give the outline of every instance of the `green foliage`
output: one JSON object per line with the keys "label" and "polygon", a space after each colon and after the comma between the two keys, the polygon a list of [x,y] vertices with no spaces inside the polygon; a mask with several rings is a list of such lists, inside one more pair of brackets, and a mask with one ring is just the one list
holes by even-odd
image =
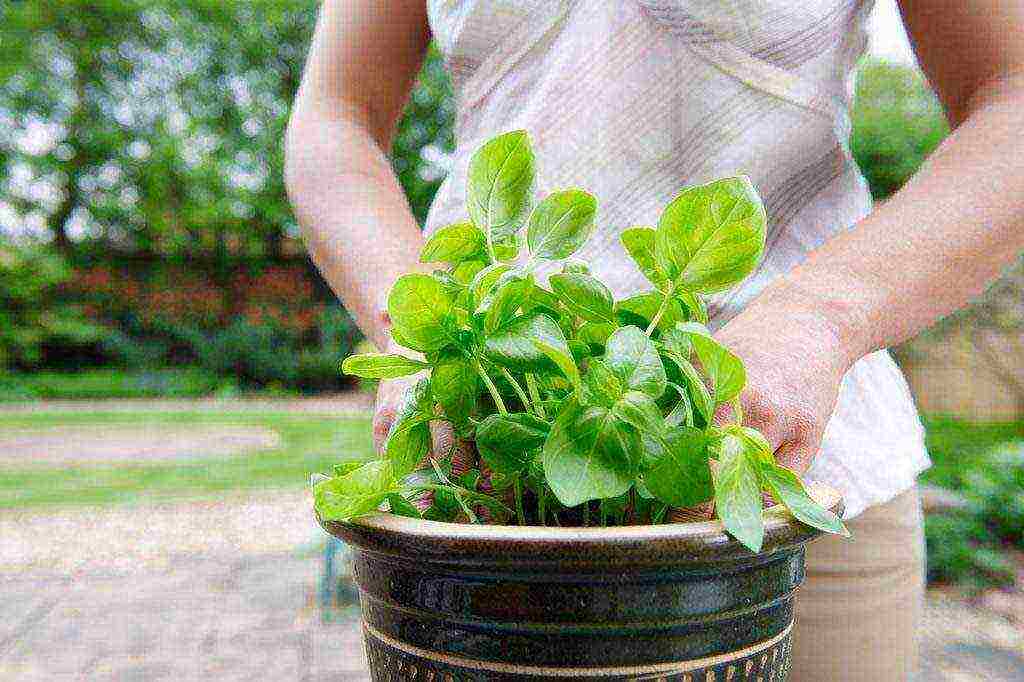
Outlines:
{"label": "green foliage", "polygon": [[876,200],[882,200],[894,193],[914,174],[926,158],[949,133],[949,127],[942,108],[923,76],[915,68],[867,59],[859,68],[851,117],[853,126],[850,144],[852,153],[866,179]]}
{"label": "green foliage", "polygon": [[86,321],[78,310],[69,306],[52,304],[55,289],[69,278],[70,270],[62,257],[42,248],[18,245],[0,240],[0,370],[13,366],[28,368],[39,362],[42,346],[48,343],[86,343],[98,341],[105,335],[102,329]]}
{"label": "green foliage", "polygon": [[[448,262],[449,269],[398,278],[388,302],[396,342],[425,354],[425,363],[372,353],[346,360],[345,370],[368,379],[429,371],[408,396],[388,436],[384,458],[371,470],[346,473],[316,485],[319,512],[324,518],[345,519],[383,507],[389,495],[409,497],[429,489],[437,493],[426,518],[477,518],[470,503],[505,512],[499,497],[509,486],[483,493],[447,478],[451,453],[434,453],[427,469],[430,421],[450,421],[461,435],[476,441],[485,464],[512,486],[519,524],[533,518],[543,525],[563,512],[586,523],[595,501],[602,521],[631,519],[649,523],[664,517],[665,506],[715,501],[724,527],[752,551],[760,551],[763,535],[762,492],[769,489],[798,519],[829,532],[846,532],[840,520],[811,499],[797,476],[777,466],[763,436],[738,424],[714,427],[710,418],[716,404],[735,400],[745,383],[741,360],[712,339],[700,320],[707,320],[702,296],[738,284],[756,265],[764,247],[766,215],[749,179],[740,176],[686,189],[666,207],[657,230],[633,229],[625,236],[627,248],[658,288],[617,304],[608,288],[578,263],[566,263],[547,290],[534,279],[540,261],[562,261],[581,249],[593,227],[597,201],[582,190],[555,191],[533,206],[534,159],[527,134],[517,130],[485,143],[472,157],[467,182],[468,210],[472,224],[459,223],[426,244],[423,260]],[[524,224],[529,257],[520,265],[504,263]],[[460,266],[473,262],[474,278],[458,276]],[[527,514],[524,495],[534,502]],[[546,505],[550,494],[558,504]]]}

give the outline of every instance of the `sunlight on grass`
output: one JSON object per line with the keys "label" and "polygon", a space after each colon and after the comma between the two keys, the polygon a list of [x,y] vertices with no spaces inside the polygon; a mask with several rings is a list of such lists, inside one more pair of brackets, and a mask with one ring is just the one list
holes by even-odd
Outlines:
{"label": "sunlight on grass", "polygon": [[148,465],[144,464],[65,467],[26,466],[22,468],[0,467],[0,510],[45,505],[94,505],[187,498],[218,497],[214,493],[259,489],[299,488],[307,485],[311,472],[328,472],[333,464],[346,460],[369,458],[371,452],[369,418],[350,416],[337,416],[245,411],[232,413],[180,412],[160,414],[149,412],[106,412],[19,414],[0,415],[0,430],[106,424],[136,428],[147,425],[199,425],[250,426],[269,429],[277,433],[281,440],[277,447],[225,458],[177,465],[171,464]]}

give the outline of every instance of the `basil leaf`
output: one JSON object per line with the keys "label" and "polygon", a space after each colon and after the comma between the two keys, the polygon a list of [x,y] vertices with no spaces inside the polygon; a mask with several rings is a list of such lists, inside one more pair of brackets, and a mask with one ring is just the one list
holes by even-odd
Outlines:
{"label": "basil leaf", "polygon": [[574,259],[570,259],[563,264],[563,273],[568,274],[583,274],[585,275],[590,274],[590,268],[585,262]]}
{"label": "basil leaf", "polygon": [[583,382],[583,391],[585,402],[589,404],[594,404],[609,408],[617,402],[624,392],[623,384],[619,379],[604,362],[596,359],[590,361],[587,373]]}
{"label": "basil leaf", "polygon": [[705,303],[699,294],[681,289],[677,289],[674,294],[688,313],[688,318],[706,326],[709,321],[708,311]]}
{"label": "basil leaf", "polygon": [[499,280],[501,276],[513,268],[505,263],[493,263],[485,267],[477,272],[469,286],[475,301],[482,302],[492,290]]}
{"label": "basil leaf", "polygon": [[494,414],[490,415],[477,426],[475,443],[483,460],[494,471],[511,476],[521,475],[528,470],[534,458],[534,451],[543,446],[551,426],[546,422],[530,414],[524,413],[513,413],[508,415]]}
{"label": "basil leaf", "polygon": [[401,495],[396,493],[391,493],[387,498],[391,513],[401,516],[416,518],[423,518],[419,510]]}
{"label": "basil leaf", "polygon": [[556,419],[542,453],[545,476],[557,499],[565,506],[573,506],[592,500],[619,496],[627,491],[632,484],[634,463],[642,447],[638,433],[631,426],[619,422],[608,409],[599,407],[583,407],[569,400]]}
{"label": "basil leaf", "polygon": [[433,417],[433,405],[430,388],[431,380],[424,378],[411,387],[403,397],[384,443],[385,454],[392,467],[393,474],[399,478],[414,470],[429,452],[431,444],[429,422]]}
{"label": "basil leaf", "polygon": [[800,521],[812,527],[831,533],[849,537],[851,534],[842,521],[832,512],[824,508],[811,498],[799,477],[792,471],[775,463],[761,462],[759,470],[761,481],[775,499],[785,505],[792,515]]}
{"label": "basil leaf", "polygon": [[678,395],[678,399],[670,412],[665,418],[665,425],[669,427],[682,426],[694,426],[694,408],[689,393],[681,386],[670,382],[669,387],[673,388]]}
{"label": "basil leaf", "polygon": [[526,302],[533,287],[532,281],[517,271],[503,273],[492,290],[478,308],[478,313],[482,312],[485,316],[484,328],[488,332],[492,332],[515,316],[517,310]]}
{"label": "basil leaf", "polygon": [[764,250],[767,220],[763,204],[748,177],[738,176],[687,188],[666,207],[659,220],[656,232],[655,251],[658,264],[674,282],[676,288],[705,293],[713,293],[724,290],[739,282],[752,272]]}
{"label": "basil leaf", "polygon": [[487,266],[487,262],[479,259],[469,259],[461,262],[456,265],[452,272],[452,277],[456,282],[464,287],[468,286],[476,277],[478,273]]}
{"label": "basil leaf", "polygon": [[318,483],[313,487],[315,509],[324,521],[347,521],[356,517],[375,512],[387,496],[397,491],[397,485],[390,464],[383,460],[374,460],[342,476],[325,480]]}
{"label": "basil leaf", "polygon": [[529,213],[534,181],[534,157],[527,132],[521,130],[507,133],[491,139],[474,153],[469,163],[467,175],[467,206],[472,221],[488,238],[492,244],[515,234],[524,223]]}
{"label": "basil leaf", "polygon": [[654,399],[644,393],[637,391],[628,391],[615,402],[612,408],[613,414],[620,420],[632,426],[642,434],[663,429],[663,420],[660,409]]}
{"label": "basil leaf", "polygon": [[666,504],[677,507],[688,507],[708,501],[714,494],[708,457],[708,438],[701,430],[692,428],[680,427],[670,429],[663,439],[664,447],[643,474],[642,478],[650,493]]}
{"label": "basil leaf", "polygon": [[580,374],[573,355],[571,348],[572,341],[568,342],[570,345],[570,353],[568,354],[560,347],[551,344],[545,341],[534,339],[533,343],[535,347],[551,360],[571,383],[574,389],[578,391],[580,387]]}
{"label": "basil leaf", "polygon": [[349,375],[375,379],[390,379],[414,374],[430,366],[426,363],[411,359],[400,355],[371,353],[348,356],[342,363],[342,372]]}
{"label": "basil leaf", "polygon": [[584,322],[579,328],[576,335],[578,340],[587,344],[592,347],[603,348],[609,338],[616,328],[615,324],[607,323]]}
{"label": "basil leaf", "polygon": [[550,371],[553,365],[546,353],[537,348],[533,341],[541,341],[566,355],[571,355],[568,345],[557,323],[545,314],[517,317],[498,329],[484,341],[484,353],[490,360],[515,371],[529,372]]}
{"label": "basil leaf", "polygon": [[[624,325],[633,325],[646,328],[657,313],[664,299],[664,295],[658,292],[649,292],[630,297],[618,302],[616,309],[617,319]],[[675,324],[686,320],[686,314],[678,299],[672,298],[658,323],[657,330],[662,331],[672,328]]]}
{"label": "basil leaf", "polygon": [[690,339],[690,335],[674,327],[665,331],[661,334],[660,341],[662,346],[666,351],[688,359],[692,353],[692,343]]}
{"label": "basil leaf", "polygon": [[696,354],[706,375],[711,383],[711,388],[715,401],[719,404],[728,402],[737,397],[745,386],[746,378],[745,369],[740,359],[730,351],[710,337],[699,334],[691,334],[691,340]]}
{"label": "basil leaf", "polygon": [[653,343],[639,328],[630,326],[617,329],[607,341],[604,360],[610,370],[630,389],[637,390],[656,398],[660,397],[664,392],[667,380],[665,370],[656,348]]}
{"label": "basil leaf", "polygon": [[398,279],[391,290],[388,300],[388,312],[393,324],[394,336],[407,347],[422,351],[439,350],[456,340],[453,313],[455,299],[451,292],[440,282],[426,274],[407,274]]}
{"label": "basil leaf", "polygon": [[655,255],[655,238],[656,232],[654,228],[642,226],[625,229],[621,234],[620,238],[625,248],[645,277],[658,289],[662,291],[667,291],[671,283],[669,276],[659,264]]}
{"label": "basil leaf", "polygon": [[452,224],[438,229],[425,243],[420,254],[420,262],[426,263],[433,262],[447,262],[455,264],[485,253],[486,249],[486,239],[484,233],[470,221]]}
{"label": "basil leaf", "polygon": [[668,353],[664,356],[671,360],[680,369],[682,382],[688,393],[695,415],[701,417],[702,425],[710,424],[714,415],[715,403],[706,385],[696,369],[688,360],[672,353]]}
{"label": "basil leaf", "polygon": [[585,320],[597,323],[609,323],[614,324],[615,320],[613,311],[614,303],[611,291],[599,280],[589,275],[581,274],[553,274],[549,279],[552,288],[562,303],[566,305],[571,312]]}
{"label": "basil leaf", "polygon": [[450,354],[440,359],[431,373],[430,386],[433,397],[441,406],[445,415],[453,424],[459,432],[465,431],[469,418],[473,414],[479,393],[479,379],[474,364],[462,355]]}
{"label": "basil leaf", "polygon": [[742,544],[755,553],[760,551],[763,545],[764,525],[757,459],[750,453],[743,440],[727,433],[717,444],[718,465],[713,471],[715,505],[717,513],[725,528]]}
{"label": "basil leaf", "polygon": [[552,192],[535,207],[530,217],[527,229],[527,244],[532,256],[552,260],[558,260],[572,255],[586,242],[593,230],[597,206],[596,198],[587,192],[576,189]]}

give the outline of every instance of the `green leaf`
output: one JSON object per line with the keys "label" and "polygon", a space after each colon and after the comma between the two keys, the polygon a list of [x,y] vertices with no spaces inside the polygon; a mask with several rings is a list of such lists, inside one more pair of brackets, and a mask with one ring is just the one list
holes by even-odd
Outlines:
{"label": "green leaf", "polygon": [[464,430],[475,408],[480,390],[478,374],[473,363],[463,355],[451,354],[440,359],[431,373],[431,392],[434,398],[441,406],[445,415],[455,426],[458,431]]}
{"label": "green leaf", "polygon": [[740,359],[730,351],[710,337],[699,334],[691,334],[691,341],[705,374],[711,382],[711,389],[716,403],[720,404],[728,402],[737,397],[745,386],[746,378],[745,369]]}
{"label": "green leaf", "polygon": [[659,264],[655,255],[655,238],[656,232],[654,228],[642,226],[625,229],[621,234],[620,238],[625,248],[646,278],[660,291],[667,291],[670,287],[671,281],[668,275]]}
{"label": "green leaf", "polygon": [[576,362],[572,353],[567,353],[560,347],[538,339],[533,339],[533,345],[552,361],[569,381],[575,390],[579,390],[581,384],[580,375]]}
{"label": "green leaf", "polygon": [[[617,319],[624,325],[633,325],[646,328],[657,313],[664,299],[664,295],[658,292],[648,292],[633,296],[618,302],[616,306]],[[686,314],[681,304],[677,299],[673,298],[669,303],[657,326],[658,331],[662,331],[672,328],[675,324],[686,320]]]}
{"label": "green leaf", "polygon": [[705,303],[699,294],[681,289],[677,289],[674,294],[688,313],[689,318],[703,325],[707,325],[709,321],[708,311]]}
{"label": "green leaf", "polygon": [[452,276],[455,281],[461,285],[468,286],[475,279],[479,272],[487,266],[487,261],[476,259],[470,259],[459,263],[453,268]]}
{"label": "green leaf", "polygon": [[594,359],[589,362],[588,370],[583,381],[583,391],[586,404],[594,404],[609,408],[617,402],[625,390],[623,384],[605,363],[600,360]]}
{"label": "green leaf", "polygon": [[535,207],[530,217],[527,232],[527,243],[532,256],[552,260],[564,259],[576,252],[588,239],[593,229],[597,206],[596,197],[586,192],[575,188],[551,193]]}
{"label": "green leaf", "polygon": [[486,238],[482,231],[470,221],[452,224],[438,229],[427,241],[421,251],[420,261],[424,263],[435,262],[447,262],[455,264],[475,257],[484,254],[486,250]]}
{"label": "green leaf", "polygon": [[742,439],[726,434],[717,445],[718,465],[713,471],[716,511],[726,530],[753,552],[760,552],[763,543],[764,527],[757,458],[751,455]]}
{"label": "green leaf", "polygon": [[643,474],[643,480],[649,491],[658,499],[667,504],[677,507],[688,507],[708,501],[714,494],[708,458],[708,438],[701,430],[687,427],[669,429],[663,440],[664,447]]}
{"label": "green leaf", "polygon": [[407,274],[398,279],[390,292],[388,300],[388,310],[393,326],[393,335],[409,348],[426,352],[440,349],[455,341],[453,310],[455,299],[451,292],[440,282],[426,274]]}
{"label": "green leaf", "polygon": [[624,327],[615,331],[607,341],[604,360],[608,367],[623,383],[627,388],[645,393],[656,399],[664,393],[667,380],[665,370],[657,350],[652,341],[638,327]]}
{"label": "green leaf", "polygon": [[533,341],[540,341],[567,355],[571,354],[567,343],[557,323],[546,315],[538,314],[517,317],[498,329],[484,341],[484,353],[491,360],[514,371],[527,372],[551,371],[553,364],[546,354],[535,345]]}
{"label": "green leaf", "polygon": [[694,409],[692,401],[688,391],[683,387],[673,383],[669,382],[668,386],[674,390],[678,395],[678,399],[670,412],[665,418],[665,423],[667,427],[682,426],[694,426]]}
{"label": "green leaf", "polygon": [[590,274],[590,268],[585,262],[574,259],[570,259],[564,263],[562,272],[566,274]]}
{"label": "green leaf", "polygon": [[695,416],[700,416],[703,424],[711,424],[715,409],[715,404],[709,390],[695,367],[687,360],[673,353],[666,353],[665,356],[679,368],[684,386],[690,398]]}
{"label": "green leaf", "polygon": [[660,218],[656,232],[655,249],[657,263],[675,283],[677,288],[702,293],[713,293],[727,289],[742,280],[753,271],[764,249],[767,221],[764,206],[747,176],[738,176],[687,188],[667,206]]}
{"label": "green leaf", "polygon": [[521,475],[528,470],[534,458],[535,451],[542,447],[550,430],[550,424],[530,414],[524,413],[513,413],[508,415],[494,414],[490,415],[479,424],[476,431],[476,444],[482,458],[494,471],[511,476]]}
{"label": "green leaf", "polygon": [[510,271],[501,275],[491,292],[485,297],[476,311],[485,315],[484,329],[488,332],[492,332],[513,318],[518,310],[528,299],[533,287],[532,281],[517,271]]}
{"label": "green leaf", "polygon": [[392,354],[366,353],[347,357],[342,364],[343,373],[364,378],[381,379],[390,379],[414,374],[429,367],[427,363]]}
{"label": "green leaf", "polygon": [[524,223],[529,215],[534,179],[534,157],[526,131],[519,130],[500,135],[487,142],[474,153],[470,161],[467,174],[467,200],[468,210],[473,223],[487,235],[492,243],[515,234]]}
{"label": "green leaf", "polygon": [[397,485],[389,462],[382,460],[374,460],[342,476],[321,481],[314,486],[314,500],[316,511],[324,521],[347,521],[356,517],[375,512],[384,500],[391,494],[397,492]]}
{"label": "green leaf", "polygon": [[616,497],[628,491],[634,477],[634,462],[642,447],[639,435],[631,426],[619,422],[609,409],[598,407],[583,407],[570,400],[559,414],[545,443],[542,455],[545,475],[552,490],[563,505],[574,506],[590,500]]}
{"label": "green leaf", "polygon": [[627,391],[613,405],[612,412],[619,420],[632,426],[642,434],[649,432],[663,430],[663,417],[656,401],[647,394],[637,391]]}
{"label": "green leaf", "polygon": [[616,328],[616,324],[606,323],[584,322],[577,331],[577,339],[591,346],[603,348],[609,338]]}
{"label": "green leaf", "polygon": [[414,470],[429,452],[431,444],[429,421],[433,418],[430,385],[432,380],[424,378],[411,387],[404,396],[385,440],[384,448],[387,459],[391,464],[394,475],[399,478]]}
{"label": "green leaf", "polygon": [[470,284],[470,289],[476,302],[482,302],[496,285],[502,275],[512,269],[512,266],[505,263],[493,263],[478,271]]}
{"label": "green leaf", "polygon": [[792,471],[778,464],[761,461],[759,470],[761,481],[775,499],[785,505],[792,515],[803,523],[826,532],[850,537],[850,532],[835,514],[824,508],[811,498],[799,477]]}
{"label": "green leaf", "polygon": [[614,310],[614,301],[611,291],[599,280],[589,275],[583,274],[553,274],[549,279],[551,287],[562,303],[568,307],[570,311],[585,320],[597,323],[615,323]]}
{"label": "green leaf", "polygon": [[391,513],[401,516],[416,518],[423,518],[419,510],[400,494],[392,493],[387,498]]}

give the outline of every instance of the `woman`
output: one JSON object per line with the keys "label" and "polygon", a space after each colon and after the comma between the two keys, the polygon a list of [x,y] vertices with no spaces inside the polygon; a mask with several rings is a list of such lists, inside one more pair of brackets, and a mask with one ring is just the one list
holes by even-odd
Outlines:
{"label": "woman", "polygon": [[[742,290],[710,301],[717,335],[746,362],[749,380],[743,400],[746,417],[770,438],[780,462],[843,491],[855,540],[825,539],[810,547],[796,625],[793,680],[905,680],[917,664],[914,640],[923,588],[921,515],[914,479],[928,464],[921,428],[905,383],[885,350],[976,297],[1024,247],[1024,39],[1024,6],[992,0],[902,0],[902,11],[923,63],[957,130],[902,192],[876,211],[846,148],[846,78],[864,46],[864,25],[872,0],[364,0],[326,1],[288,134],[288,186],[312,256],[367,335],[382,348],[389,346],[386,293],[399,274],[417,269],[421,235],[385,156],[395,124],[432,34],[447,58],[457,97],[457,147],[452,171],[434,202],[425,231],[464,218],[464,185],[469,155],[483,139],[509,129],[529,129],[542,173],[540,190],[579,185],[597,194],[600,204],[599,229],[582,256],[619,297],[644,287],[616,240],[623,227],[655,223],[660,208],[685,185],[740,171],[749,174],[765,199],[771,223],[764,262]],[[387,381],[379,389],[375,435],[384,435],[404,385]]]}

